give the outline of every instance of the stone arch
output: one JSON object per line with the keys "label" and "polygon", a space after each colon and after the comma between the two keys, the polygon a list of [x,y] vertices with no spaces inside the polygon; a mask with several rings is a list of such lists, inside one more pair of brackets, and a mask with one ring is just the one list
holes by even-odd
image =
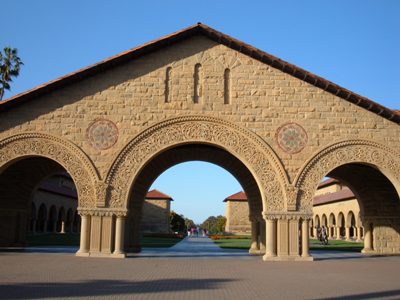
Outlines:
{"label": "stone arch", "polygon": [[317,214],[315,217],[315,226],[318,227],[316,228],[321,227],[321,223],[319,215]]}
{"label": "stone arch", "polygon": [[345,141],[337,142],[320,151],[311,158],[306,163],[301,169],[294,181],[296,187],[300,191],[297,200],[297,204],[301,211],[312,211],[313,198],[319,182],[330,172],[336,168],[346,164],[358,163],[374,167],[387,177],[394,186],[398,194],[400,194],[400,155],[390,148],[376,142],[364,140],[349,140]]}
{"label": "stone arch", "polygon": [[72,177],[77,189],[79,205],[81,207],[91,207],[95,206],[95,201],[97,194],[95,189],[95,185],[99,178],[98,172],[91,161],[81,149],[73,143],[48,134],[38,133],[24,133],[7,137],[0,141],[0,170],[18,160],[24,158],[37,156],[47,158],[61,165]]}
{"label": "stone arch", "polygon": [[126,209],[129,198],[130,188],[136,177],[148,162],[159,153],[180,145],[195,143],[211,145],[222,149],[240,159],[254,177],[261,190],[262,196],[264,213],[283,212],[286,208],[294,210],[296,192],[293,187],[289,185],[287,175],[279,159],[270,146],[254,133],[248,130],[226,121],[211,117],[201,116],[185,116],[167,120],[152,126],[135,137],[120,153],[112,165],[105,181],[110,185],[110,194],[108,206],[117,209]]}
{"label": "stone arch", "polygon": [[329,226],[336,226],[336,219],[334,214],[332,213],[330,213],[329,218]]}
{"label": "stone arch", "polygon": [[347,213],[346,224],[347,227],[356,226],[356,221],[355,216],[352,210],[351,210]]}
{"label": "stone arch", "polygon": [[328,227],[328,220],[326,214],[323,213],[321,219],[321,225],[326,227],[327,225]]}

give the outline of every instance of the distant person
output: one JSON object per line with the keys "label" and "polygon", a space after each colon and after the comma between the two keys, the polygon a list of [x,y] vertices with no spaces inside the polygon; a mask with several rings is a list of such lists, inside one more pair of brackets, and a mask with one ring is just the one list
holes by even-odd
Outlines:
{"label": "distant person", "polygon": [[191,230],[189,227],[187,230],[187,236],[190,237],[191,235]]}

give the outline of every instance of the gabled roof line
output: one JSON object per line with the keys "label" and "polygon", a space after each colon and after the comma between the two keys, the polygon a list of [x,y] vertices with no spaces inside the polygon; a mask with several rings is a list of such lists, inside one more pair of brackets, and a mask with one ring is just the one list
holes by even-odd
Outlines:
{"label": "gabled roof line", "polygon": [[102,71],[118,65],[124,62],[157,50],[163,47],[198,34],[203,34],[215,41],[269,65],[279,70],[324,90],[347,101],[370,111],[396,123],[400,124],[400,114],[367,98],[353,92],[321,77],[307,71],[254,47],[213,29],[201,23],[194,25],[143,45],[121,53],[100,62],[39,86],[1,102],[0,107],[0,111],[29,100],[35,97],[52,91],[59,87],[62,87],[81,79],[92,76]]}

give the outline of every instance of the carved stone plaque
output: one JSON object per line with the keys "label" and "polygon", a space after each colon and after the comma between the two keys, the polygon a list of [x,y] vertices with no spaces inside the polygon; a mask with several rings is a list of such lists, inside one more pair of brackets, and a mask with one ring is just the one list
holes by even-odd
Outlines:
{"label": "carved stone plaque", "polygon": [[296,123],[287,123],[278,128],[276,135],[276,139],[279,146],[282,150],[288,153],[293,154],[300,152],[306,145],[308,140],[307,134],[303,127]]}
{"label": "carved stone plaque", "polygon": [[87,130],[87,138],[92,147],[99,150],[103,150],[108,149],[114,145],[118,139],[118,130],[116,126],[112,121],[105,119],[98,119],[89,126]]}

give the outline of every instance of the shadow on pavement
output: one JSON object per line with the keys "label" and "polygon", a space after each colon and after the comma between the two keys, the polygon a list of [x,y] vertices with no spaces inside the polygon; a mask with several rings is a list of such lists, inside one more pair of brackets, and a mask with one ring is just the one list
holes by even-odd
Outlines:
{"label": "shadow on pavement", "polygon": [[399,299],[400,297],[400,290],[391,290],[389,291],[375,292],[359,294],[355,294],[338,297],[322,298],[317,298],[313,300],[330,300],[359,299]]}
{"label": "shadow on pavement", "polygon": [[152,293],[173,292],[199,290],[220,289],[224,288],[224,284],[236,280],[228,279],[211,278],[209,279],[169,279],[142,281],[103,280],[94,280],[82,282],[58,283],[25,283],[0,285],[0,294],[3,299],[34,299],[70,297],[81,297],[98,296]]}

